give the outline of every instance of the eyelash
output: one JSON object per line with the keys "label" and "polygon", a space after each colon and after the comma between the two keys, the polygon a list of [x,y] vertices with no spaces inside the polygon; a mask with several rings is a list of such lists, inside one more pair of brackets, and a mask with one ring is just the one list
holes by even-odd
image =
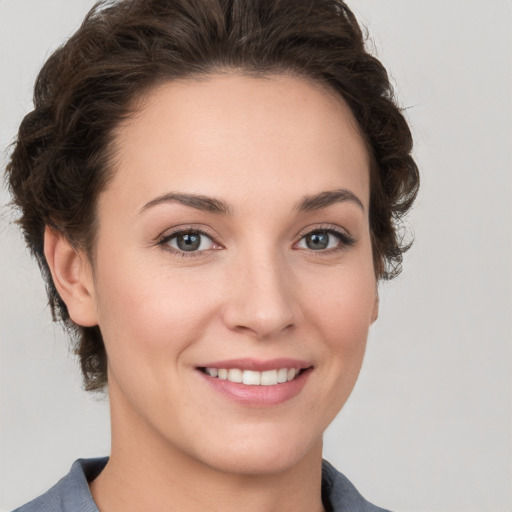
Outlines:
{"label": "eyelash", "polygon": [[301,233],[298,243],[300,242],[308,236],[317,233],[326,234],[334,236],[339,243],[334,247],[321,250],[303,249],[318,256],[324,255],[346,249],[352,247],[357,241],[347,233],[334,225],[319,225],[321,226],[316,226],[312,229],[307,228],[304,232]]}
{"label": "eyelash", "polygon": [[[293,244],[296,245],[308,236],[316,233],[332,235],[338,240],[338,245],[331,248],[316,250],[305,248],[300,248],[300,250],[304,250],[319,256],[323,254],[335,252],[349,248],[355,244],[356,240],[336,226],[330,225],[322,226],[322,225],[301,233],[298,242]],[[189,227],[185,227],[174,231],[160,238],[157,245],[162,246],[168,251],[183,258],[192,257],[204,256],[204,253],[210,250],[218,250],[218,248],[212,249],[189,251],[185,251],[171,247],[168,242],[182,235],[198,235],[206,237],[215,245],[221,248],[222,246],[215,241],[214,237],[207,232],[197,228]]]}
{"label": "eyelash", "polygon": [[221,247],[214,239],[214,237],[205,231],[197,228],[189,227],[185,227],[174,231],[160,238],[157,245],[165,247],[164,249],[176,255],[184,258],[191,257],[195,257],[203,255],[208,250],[194,251],[185,251],[174,248],[169,245],[170,241],[182,235],[200,235],[206,237],[211,240],[214,245]]}

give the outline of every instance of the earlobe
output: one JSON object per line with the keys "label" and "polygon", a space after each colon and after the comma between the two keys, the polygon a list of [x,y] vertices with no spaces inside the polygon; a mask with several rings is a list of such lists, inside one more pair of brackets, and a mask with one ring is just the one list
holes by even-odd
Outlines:
{"label": "earlobe", "polygon": [[377,287],[376,286],[374,303],[372,312],[371,323],[373,323],[377,320],[379,311],[379,296]]}
{"label": "earlobe", "polygon": [[46,225],[44,237],[44,253],[51,272],[53,281],[60,296],[66,305],[71,319],[78,325],[85,327],[98,325],[97,318],[92,270],[88,259],[84,253],[75,249],[67,238],[59,231]]}

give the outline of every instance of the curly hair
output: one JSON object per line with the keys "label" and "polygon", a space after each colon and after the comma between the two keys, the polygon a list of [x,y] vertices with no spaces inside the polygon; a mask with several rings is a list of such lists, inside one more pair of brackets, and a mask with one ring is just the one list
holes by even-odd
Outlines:
{"label": "curly hair", "polygon": [[408,248],[401,235],[400,221],[413,204],[419,185],[418,169],[411,155],[412,141],[410,130],[395,100],[387,73],[381,63],[365,49],[365,37],[352,12],[341,0],[103,0],[94,6],[74,35],[46,61],[36,80],[33,109],[22,121],[7,168],[7,180],[15,206],[22,212],[19,221],[28,246],[37,259],[44,277],[54,320],[60,319],[71,333],[81,365],[86,390],[102,390],[107,383],[107,357],[99,327],[84,327],[74,324],[54,285],[43,250],[45,225],[61,231],[73,245],[91,255],[96,229],[95,208],[98,196],[111,178],[110,152],[113,130],[134,111],[137,100],[159,83],[179,78],[193,78],[225,70],[261,75],[291,73],[321,82],[342,96],[356,119],[371,156],[369,216],[376,276],[381,279],[390,279],[400,272],[403,252]]}

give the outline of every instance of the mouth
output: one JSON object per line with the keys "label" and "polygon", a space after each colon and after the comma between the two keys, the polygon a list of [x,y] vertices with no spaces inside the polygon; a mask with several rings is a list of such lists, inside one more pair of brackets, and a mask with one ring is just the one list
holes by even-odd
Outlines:
{"label": "mouth", "polygon": [[300,394],[314,370],[314,365],[309,361],[286,358],[262,359],[245,358],[205,362],[196,368],[197,372],[211,388],[225,397],[246,406],[257,407],[265,407],[274,406],[284,403]]}
{"label": "mouth", "polygon": [[305,371],[310,368],[305,368],[285,367],[272,369],[261,371],[236,368],[200,367],[199,370],[212,378],[250,386],[273,386],[286,383],[295,380]]}

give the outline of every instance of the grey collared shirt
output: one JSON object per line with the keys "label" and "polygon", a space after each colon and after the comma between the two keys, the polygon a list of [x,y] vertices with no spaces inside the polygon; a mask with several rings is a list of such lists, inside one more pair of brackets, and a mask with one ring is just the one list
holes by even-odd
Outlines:
{"label": "grey collared shirt", "polygon": [[[47,492],[12,512],[99,512],[90,492],[88,482],[93,480],[100,473],[107,463],[108,458],[97,458],[95,459],[80,459],[74,462],[69,473]],[[323,460],[322,475],[322,499],[327,512],[390,512],[384,509],[374,506],[364,499],[346,477],[340,473],[327,462]]]}

